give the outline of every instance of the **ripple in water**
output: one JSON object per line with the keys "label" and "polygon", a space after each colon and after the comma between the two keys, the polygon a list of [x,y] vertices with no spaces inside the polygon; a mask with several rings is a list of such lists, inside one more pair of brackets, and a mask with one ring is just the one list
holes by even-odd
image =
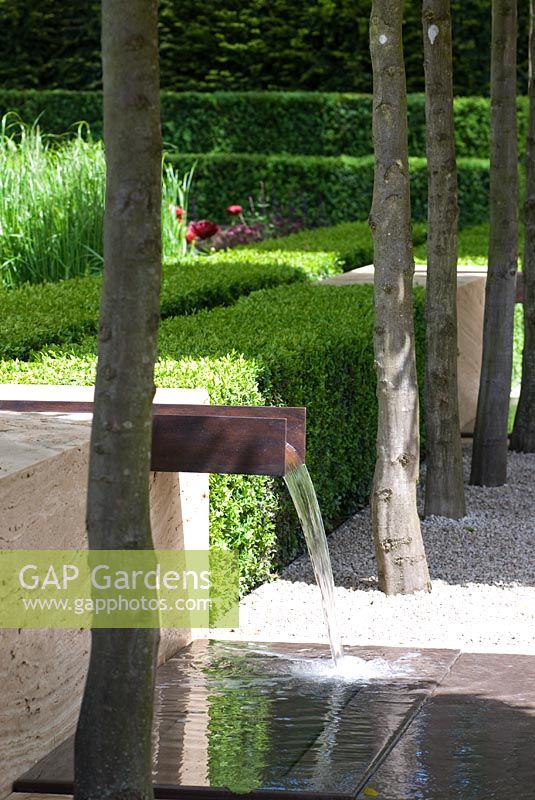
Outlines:
{"label": "ripple in water", "polygon": [[[246,649],[250,655],[256,654],[264,659],[269,659],[264,664],[264,670],[269,671],[268,662],[273,659],[272,671],[280,675],[280,660],[287,662],[287,674],[298,679],[313,681],[333,680],[355,683],[389,680],[406,677],[414,673],[413,661],[418,658],[419,653],[408,653],[393,661],[389,661],[383,658],[367,659],[346,654],[336,664],[328,657],[307,656],[310,648],[304,648],[294,654],[279,653],[266,647],[259,647],[249,642]],[[242,647],[235,651],[243,653]]]}

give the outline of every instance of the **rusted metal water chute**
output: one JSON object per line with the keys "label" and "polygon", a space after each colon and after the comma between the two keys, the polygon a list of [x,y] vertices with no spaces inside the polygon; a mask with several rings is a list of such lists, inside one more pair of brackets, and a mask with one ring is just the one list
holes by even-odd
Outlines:
{"label": "rusted metal water chute", "polygon": [[[289,456],[304,464],[306,440],[306,409],[285,407],[219,406],[164,404],[154,404],[151,470],[163,472],[187,472],[248,474],[282,476],[286,474]],[[70,413],[92,413],[93,403],[84,401],[0,399],[0,411]]]}

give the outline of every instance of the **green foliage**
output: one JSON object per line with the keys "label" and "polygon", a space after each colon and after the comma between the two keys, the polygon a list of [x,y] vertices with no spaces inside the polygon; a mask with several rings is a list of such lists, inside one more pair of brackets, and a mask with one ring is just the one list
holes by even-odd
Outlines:
{"label": "green foliage", "polygon": [[37,350],[49,344],[79,341],[84,334],[95,332],[97,324],[101,284],[100,279],[88,277],[72,279],[54,284],[24,285],[17,289],[0,289],[0,305],[2,312],[0,319],[0,356],[4,358],[27,358],[32,350]]}
{"label": "green foliage", "polygon": [[59,88],[86,89],[97,88],[101,81],[100,46],[100,1],[90,0],[84,4],[64,2],[60,0],[1,0],[0,7],[2,22],[0,29],[0,81],[3,85],[15,88]]}
{"label": "green foliage", "polygon": [[[490,152],[490,103],[487,98],[477,97],[460,97],[455,99],[455,105],[456,147],[457,155],[462,157],[466,156],[487,157]],[[528,97],[517,97],[517,104],[518,146],[520,154],[524,153],[527,132],[528,118]]]}
{"label": "green foliage", "polygon": [[[302,286],[287,291],[270,290],[257,293],[241,300],[233,307],[200,314],[193,318],[168,320],[162,326],[160,333],[160,351],[163,357],[178,359],[186,354],[218,356],[233,350],[256,362],[262,370],[263,386],[270,404],[307,406],[308,464],[319,495],[323,513],[327,521],[353,510],[367,495],[373,462],[375,425],[367,423],[373,416],[375,385],[372,349],[372,287]],[[283,557],[295,552],[295,520],[292,514],[292,526],[280,541]]]}
{"label": "green foliage", "polygon": [[[371,232],[367,222],[344,222],[337,225],[306,230],[278,239],[271,239],[255,245],[248,245],[247,250],[254,249],[255,253],[261,253],[267,251],[275,251],[307,253],[322,253],[337,258],[344,272],[373,263],[373,242]],[[422,223],[418,223],[413,226],[413,244],[418,245],[426,241],[426,228]]]}
{"label": "green foliage", "polygon": [[[461,265],[487,266],[488,262],[489,238],[489,223],[482,223],[477,225],[467,227],[460,230],[458,234],[458,263]],[[420,243],[414,248],[415,262],[425,264],[427,259],[427,244],[424,236]],[[521,224],[519,227],[519,258],[522,259],[524,243],[524,228]]]}
{"label": "green foliage", "polygon": [[520,303],[515,306],[514,328],[513,353],[512,389],[515,389],[521,385],[522,379],[522,358],[524,342],[524,318],[523,307]]}
{"label": "green foliage", "polygon": [[[491,0],[451,0],[453,51],[453,77],[454,93],[458,95],[488,95],[490,78],[491,10]],[[421,0],[406,0],[404,7],[404,50],[409,91],[423,91],[423,56],[421,22]],[[529,3],[519,2],[518,7],[519,35],[518,42],[518,72],[520,91],[524,91],[527,84],[528,58]]]}
{"label": "green foliage", "polygon": [[[209,256],[210,264],[227,265],[235,265],[237,281],[238,267],[242,267],[245,272],[243,280],[248,281],[247,273],[251,270],[261,276],[267,282],[274,269],[273,285],[289,281],[278,280],[278,270],[293,270],[310,280],[318,280],[344,271],[343,253],[336,251],[309,251],[305,248],[295,248],[285,246],[286,241],[291,237],[282,237],[257,244],[215,253]],[[263,246],[268,241],[281,246],[269,248]],[[218,303],[223,306],[229,303]],[[306,231],[312,235],[314,231]],[[258,285],[256,288],[265,288]],[[240,294],[250,293],[244,291]]]}
{"label": "green foliage", "polygon": [[[38,128],[27,128],[17,123],[11,129],[5,117],[0,134],[0,282],[7,286],[16,286],[26,282],[56,281],[76,276],[100,273],[102,266],[102,231],[104,207],[105,165],[102,144],[85,140],[80,129],[74,139],[57,143],[41,134]],[[175,260],[181,252],[180,227],[175,214],[175,202],[185,199],[181,181],[171,165],[166,165],[163,177],[162,234],[164,257]],[[306,268],[319,276],[330,273],[332,265],[315,257]],[[247,256],[231,257],[227,261],[247,260]],[[273,256],[266,260],[273,263]]]}
{"label": "green foliage", "polygon": [[[375,377],[373,366],[373,290],[371,286],[332,287],[302,283],[258,292],[242,298],[233,306],[163,321],[160,334],[160,358],[156,370],[157,386],[206,387],[212,403],[287,405],[307,406],[308,464],[319,495],[321,507],[328,525],[339,517],[351,513],[368,498],[374,463],[376,414]],[[213,476],[211,483],[211,530],[214,543],[238,549],[244,590],[266,578],[276,566],[294,556],[301,541],[297,519],[291,508],[282,482],[259,477]],[[37,354],[32,361],[0,361],[0,382],[89,384],[93,381],[95,340],[89,339],[80,344]],[[424,337],[422,292],[416,291],[416,327],[420,376],[423,368]]]}
{"label": "green foliage", "polygon": [[355,159],[343,156],[336,158],[308,156],[269,156],[249,154],[196,155],[169,156],[170,160],[182,169],[187,168],[193,161],[197,161],[196,178],[192,193],[193,203],[206,215],[219,221],[223,219],[223,211],[228,201],[247,205],[248,197],[256,193],[260,182],[264,182],[273,210],[302,218],[307,226],[329,225],[350,219],[362,219],[367,217],[371,203],[373,179],[373,157]]}
{"label": "green foliage", "polygon": [[373,149],[371,130],[371,96],[359,95],[307,92],[238,92],[190,93],[177,94],[164,92],[162,96],[162,113],[164,141],[181,152],[248,153],[279,153],[313,155],[368,155]]}
{"label": "green foliage", "polygon": [[[102,230],[105,172],[102,144],[85,140],[81,128],[73,139],[55,141],[17,123],[10,130],[5,119],[0,136],[1,191],[0,196],[0,279],[8,286],[26,282],[55,281],[77,275],[97,274],[102,268]],[[274,209],[301,216],[311,225],[344,219],[349,215],[357,219],[367,217],[373,184],[373,159],[241,155],[199,156],[192,201],[204,216],[224,218],[226,205],[232,201],[247,202],[247,198],[265,178]],[[165,169],[162,226],[164,253],[168,259],[176,257],[178,249],[174,206],[178,183],[176,173],[169,164]],[[331,236],[336,252],[349,247],[356,263],[369,261],[371,237],[362,225],[338,229]],[[484,202],[476,182],[486,179],[485,163],[468,166],[476,179],[465,201],[471,205],[464,209],[465,219],[479,218],[485,213]],[[415,215],[424,216],[426,184],[425,161],[413,160],[413,182],[417,190],[413,200]],[[327,255],[309,258],[309,269],[319,277],[332,272],[333,266]],[[194,155],[173,158],[179,171],[190,169],[197,160]],[[244,254],[219,257],[225,262],[251,259]],[[266,249],[281,249],[277,246],[266,245]],[[295,241],[300,250],[303,238]],[[342,236],[346,243],[335,243]]]}
{"label": "green foliage", "polygon": [[[282,284],[323,277],[342,271],[336,255],[323,254],[233,252],[165,266],[163,276],[161,295],[161,315],[165,317],[192,313],[201,309],[234,303],[239,297],[259,289],[272,287]],[[73,279],[53,284],[24,285],[17,289],[0,289],[0,305],[2,312],[0,319],[0,357],[26,359],[35,350],[42,349],[45,345],[78,342],[86,334],[95,332],[97,327],[101,285],[100,276]]]}
{"label": "green foliage", "polygon": [[[202,5],[193,1],[160,0],[160,54],[162,86],[167,89],[204,91],[223,90],[286,90],[371,92],[371,70],[368,35],[371,0],[319,0],[309,3],[286,0],[207,0]],[[100,23],[98,1],[76,4],[60,0],[1,0],[0,55],[0,82],[8,88],[63,88],[89,90],[99,87],[101,72],[99,45]],[[488,94],[490,68],[491,0],[452,0],[454,65],[454,87],[457,94]],[[423,91],[421,0],[406,0],[404,44],[409,91]],[[519,38],[519,77],[524,86],[527,74],[527,34]],[[519,31],[528,31],[528,3],[519,5]]]}
{"label": "green foliage", "polygon": [[253,675],[249,683],[244,677],[244,661],[235,677],[229,675],[228,658],[223,657],[222,670],[217,663],[212,664],[208,681],[210,689],[209,712],[208,767],[210,785],[228,788],[235,793],[243,795],[261,787],[272,745],[268,723],[273,714],[273,698],[260,691]]}
{"label": "green foliage", "polygon": [[[243,153],[365,157],[373,152],[371,95],[319,92],[252,92],[181,93],[162,92],[162,117],[164,142],[171,151],[205,153]],[[0,90],[0,114],[14,111],[29,124],[37,119],[44,130],[61,135],[83,120],[88,123],[94,137],[102,136],[102,98],[99,92]],[[455,102],[456,146],[459,157],[487,158],[489,153],[490,123],[490,101],[482,97],[456,97]],[[409,150],[412,156],[425,156],[425,99],[422,93],[408,96]],[[519,97],[518,104],[519,144],[523,153],[527,125],[527,98]]]}
{"label": "green foliage", "polygon": [[[487,97],[471,96],[458,96],[454,100],[456,154],[458,158],[488,158],[490,151],[490,101]],[[408,97],[409,149],[410,155],[425,156],[426,152],[425,129],[425,94],[413,94]],[[517,101],[518,142],[521,153],[524,149],[527,131],[528,117],[528,98],[520,96]],[[371,130],[371,119],[369,123]]]}
{"label": "green foliage", "polygon": [[77,91],[73,89],[7,89],[3,87],[0,90],[0,117],[12,112],[29,126],[37,121],[41,129],[51,134],[61,136],[70,131],[74,131],[82,121],[88,125],[95,139],[101,139],[103,134],[102,123],[102,91]]}
{"label": "green foliage", "polygon": [[76,136],[56,147],[42,137],[37,128],[27,128],[18,124],[9,125],[9,118],[4,117],[0,129],[0,284],[15,285],[24,281],[54,280],[98,272],[101,268],[105,174],[105,165],[102,144],[84,140],[80,129]]}
{"label": "green foliage", "polygon": [[[482,223],[477,225],[464,228],[458,231],[458,263],[465,266],[479,266],[486,267],[488,262],[488,243],[489,227],[488,223]],[[425,240],[413,249],[416,264],[425,264],[427,261],[427,244]]]}
{"label": "green foliage", "polygon": [[[181,171],[196,163],[196,177],[192,192],[192,204],[206,215],[219,221],[223,219],[223,210],[229,202],[246,205],[249,197],[258,187],[260,182],[264,183],[273,208],[283,213],[300,217],[308,227],[330,225],[349,220],[366,219],[370,211],[373,187],[373,156],[355,158],[344,156],[336,157],[235,154],[190,155],[168,156]],[[461,225],[474,224],[488,218],[489,167],[487,159],[459,159],[459,200]],[[427,172],[425,159],[412,158],[410,162],[413,219],[422,222],[427,219]]]}

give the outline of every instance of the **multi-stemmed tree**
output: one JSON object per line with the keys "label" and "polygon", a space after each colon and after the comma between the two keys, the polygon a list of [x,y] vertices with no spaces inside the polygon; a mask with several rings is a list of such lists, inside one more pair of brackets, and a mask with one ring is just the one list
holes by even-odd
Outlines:
{"label": "multi-stemmed tree", "polygon": [[[104,132],[107,174],[104,244],[104,280],[100,317],[98,362],[90,453],[87,520],[89,549],[152,550],[149,508],[149,482],[152,420],[153,378],[158,324],[161,263],[161,145],[157,32],[157,0],[102,0],[102,50],[104,93]],[[153,795],[151,775],[151,738],[155,658],[159,631],[155,629],[105,629],[92,631],[91,657],[75,744],[75,797],[79,800],[149,800]]]}
{"label": "multi-stemmed tree", "polygon": [[380,588],[388,594],[405,593],[431,589],[416,503],[416,490],[419,471],[419,417],[413,321],[413,266],[408,154],[407,103],[402,38],[403,0],[373,0],[370,21],[370,44],[373,72],[373,133],[375,157],[374,189],[370,223],[374,242],[375,298],[374,350],[377,375],[378,415],[377,458],[372,491],[372,526],[378,566]]}

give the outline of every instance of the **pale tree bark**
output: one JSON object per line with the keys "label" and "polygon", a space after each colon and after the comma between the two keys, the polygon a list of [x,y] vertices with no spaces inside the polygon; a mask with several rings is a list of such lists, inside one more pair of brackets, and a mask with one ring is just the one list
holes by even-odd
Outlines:
{"label": "pale tree bark", "polygon": [[372,492],[372,527],[378,565],[379,587],[388,594],[407,593],[431,589],[416,503],[416,491],[419,469],[419,417],[413,322],[413,267],[409,178],[406,87],[402,40],[403,0],[374,0],[370,19],[370,43],[373,71],[373,132],[375,156],[374,190],[370,222],[374,242],[375,298],[374,352],[377,375],[378,414],[377,457]]}
{"label": "pale tree bark", "polygon": [[[102,0],[102,38],[104,101],[104,134],[107,174],[104,238],[104,278],[99,331],[99,352],[90,453],[87,522],[90,549],[152,550],[149,508],[149,489],[153,379],[158,324],[161,263],[160,207],[161,203],[161,145],[157,35],[157,0]],[[79,800],[92,800],[152,798],[151,741],[153,692],[158,629],[92,630],[91,658],[75,743],[75,797]]]}
{"label": "pale tree bark", "polygon": [[526,198],[524,211],[525,231],[525,243],[523,269],[524,289],[524,346],[523,350],[521,391],[511,439],[511,449],[523,452],[535,452],[535,73],[535,0],[530,1],[529,70],[529,126],[526,144],[525,162],[526,168]]}
{"label": "pale tree bark", "polygon": [[493,486],[505,484],[507,477],[508,416],[512,369],[513,333],[517,259],[517,216],[518,168],[516,110],[516,59],[517,13],[516,0],[493,0],[492,7],[490,211],[489,261],[485,303],[482,364],[474,438],[470,484]]}
{"label": "pale tree bark", "polygon": [[426,330],[425,420],[426,426],[426,473],[425,514],[459,518],[465,516],[464,480],[459,415],[457,369],[457,225],[458,221],[457,176],[454,133],[452,43],[450,0],[424,0],[422,11],[426,97],[426,141],[428,176],[428,226],[427,249]]}

